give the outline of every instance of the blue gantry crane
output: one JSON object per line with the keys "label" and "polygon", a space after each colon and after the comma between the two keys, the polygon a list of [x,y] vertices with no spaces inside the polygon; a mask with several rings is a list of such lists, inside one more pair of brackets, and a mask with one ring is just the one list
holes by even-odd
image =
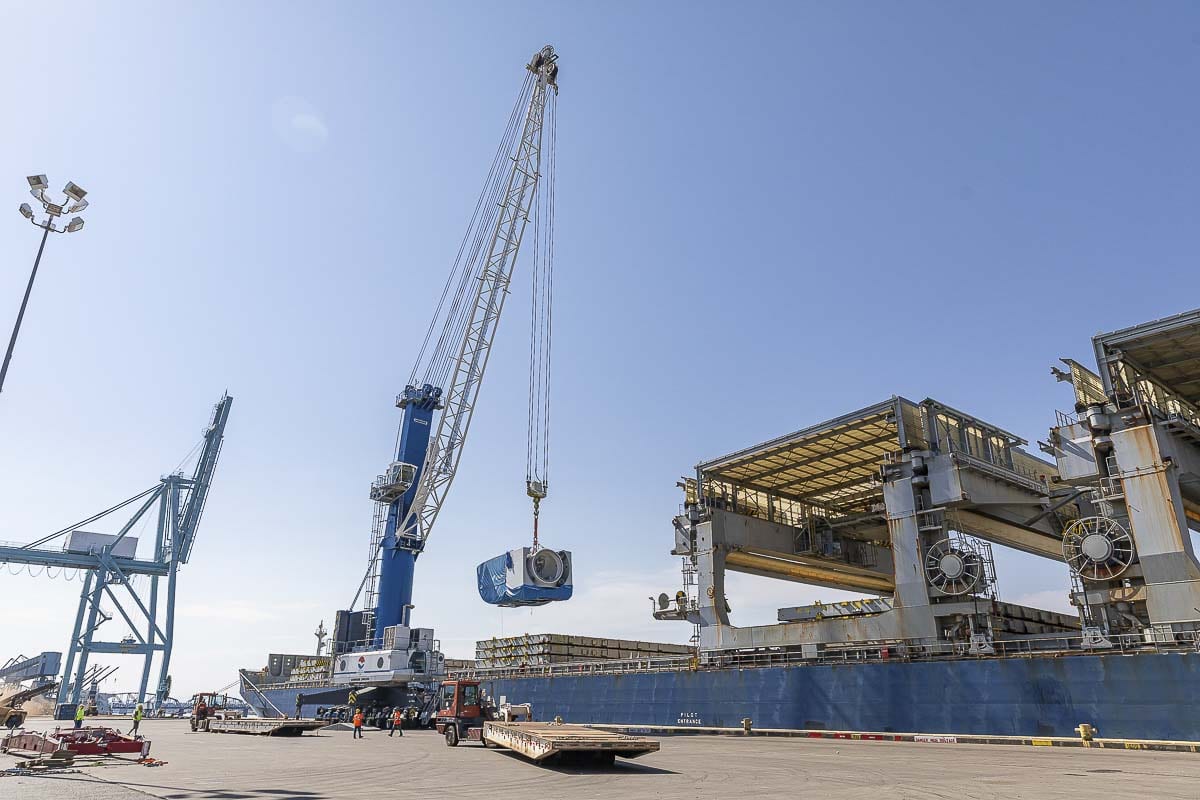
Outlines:
{"label": "blue gantry crane", "polygon": [[[410,628],[415,561],[424,549],[457,471],[524,233],[532,220],[535,234],[531,324],[530,414],[527,489],[536,506],[546,495],[547,432],[553,269],[555,108],[558,91],[558,56],[550,45],[539,50],[527,65],[524,81],[425,337],[406,387],[395,402],[402,411],[394,459],[370,487],[375,507],[368,569],[352,607],[365,590],[364,609],[355,625],[365,636],[356,643],[344,624],[334,626],[337,651],[358,650],[359,656],[338,663],[334,675],[371,675],[399,680],[406,673],[426,671],[395,662],[395,653],[412,650],[413,658],[425,659],[420,641],[431,640],[432,630]],[[569,553],[543,550],[541,562],[552,558],[561,563],[554,588],[556,597],[539,598],[540,602],[570,597]]]}
{"label": "blue gantry crane", "polygon": [[[161,654],[158,681],[151,707],[167,695],[170,685],[169,669],[173,644],[176,584],[179,567],[189,560],[220,453],[233,398],[226,394],[215,406],[191,477],[178,472],[162,477],[157,484],[89,518],[23,546],[0,546],[0,563],[81,570],[84,583],[57,698],[57,716],[68,719],[86,689],[89,657],[94,653],[141,655],[143,665],[137,697],[145,703],[155,654]],[[153,555],[147,558],[138,556],[138,539],[130,534],[148,515],[155,516]],[[113,534],[89,532],[83,529],[130,506],[136,507],[131,517]],[[118,641],[100,641],[96,631],[113,618],[102,606],[110,606],[126,625],[126,634]],[[62,539],[59,550],[46,546]],[[140,588],[134,580],[143,576],[147,579]]]}

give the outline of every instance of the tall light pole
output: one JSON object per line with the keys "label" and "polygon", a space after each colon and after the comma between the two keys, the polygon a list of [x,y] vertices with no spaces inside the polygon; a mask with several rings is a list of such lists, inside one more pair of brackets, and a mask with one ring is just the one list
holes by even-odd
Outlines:
{"label": "tall light pole", "polygon": [[67,183],[63,191],[71,205],[54,202],[45,195],[48,184],[45,174],[27,177],[31,193],[43,205],[46,217],[39,223],[29,203],[22,203],[18,211],[36,227],[43,229],[43,234],[5,356],[0,371],[0,393],[3,386],[40,262],[49,233],[71,233],[80,230],[84,224],[84,220],[76,215],[61,227],[56,226],[56,221],[64,214],[75,214],[82,211],[89,205],[85,198],[87,192],[72,182]]}

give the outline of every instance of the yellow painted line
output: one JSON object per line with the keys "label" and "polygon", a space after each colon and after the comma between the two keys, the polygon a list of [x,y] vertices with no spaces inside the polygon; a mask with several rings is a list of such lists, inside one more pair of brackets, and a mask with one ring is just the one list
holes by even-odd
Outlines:
{"label": "yellow painted line", "polygon": [[1053,741],[1049,739],[1032,739],[1031,744],[1035,746],[1053,746]]}

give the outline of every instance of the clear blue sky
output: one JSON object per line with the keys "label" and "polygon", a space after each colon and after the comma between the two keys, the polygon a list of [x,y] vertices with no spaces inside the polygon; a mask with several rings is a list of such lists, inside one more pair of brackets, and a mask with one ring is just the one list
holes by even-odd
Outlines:
{"label": "clear blue sky", "polygon": [[[1200,10],[1194,4],[712,3],[138,3],[0,4],[0,66],[7,112],[0,133],[0,185],[12,208],[0,216],[0,323],[12,321],[37,240],[17,211],[30,172],[91,190],[85,230],[51,241],[0,407],[0,539],[29,541],[151,485],[193,446],[223,389],[236,397],[227,443],[192,563],[180,579],[176,694],[218,687],[271,651],[308,650],[316,622],[348,602],[364,570],[371,512],[367,484],[389,459],[399,413],[394,407],[531,52],[548,41],[560,51],[557,308],[551,498],[544,511],[544,540],[577,554],[577,599],[550,609],[500,612],[477,600],[474,564],[528,539],[529,507],[523,488],[528,283],[520,266],[461,472],[418,573],[415,622],[435,627],[450,656],[470,655],[479,636],[543,629],[685,641],[686,628],[649,621],[647,596],[676,587],[670,520],[681,499],[673,483],[699,461],[897,394],[935,397],[1030,438],[1041,438],[1071,395],[1047,374],[1058,355],[1087,359],[1091,334],[1197,306],[1198,289]],[[80,584],[0,573],[0,655],[65,647]],[[1004,554],[1001,597],[1063,607],[1067,583],[1063,566]],[[776,608],[832,593],[741,578],[730,586],[736,622],[768,622]],[[128,661],[111,688],[132,689],[137,665]]]}

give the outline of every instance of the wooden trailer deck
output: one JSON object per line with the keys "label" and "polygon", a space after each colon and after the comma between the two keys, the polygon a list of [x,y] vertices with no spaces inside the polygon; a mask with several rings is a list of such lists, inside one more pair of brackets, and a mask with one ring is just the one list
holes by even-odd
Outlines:
{"label": "wooden trailer deck", "polygon": [[660,750],[659,742],[651,739],[579,725],[541,722],[485,722],[482,735],[485,743],[508,748],[535,761],[540,761],[559,754],[591,754],[610,760],[615,757],[632,758]]}
{"label": "wooden trailer deck", "polygon": [[209,719],[204,721],[203,729],[215,733],[234,733],[250,735],[275,736],[297,736],[327,726],[329,722],[322,720],[288,719]]}

